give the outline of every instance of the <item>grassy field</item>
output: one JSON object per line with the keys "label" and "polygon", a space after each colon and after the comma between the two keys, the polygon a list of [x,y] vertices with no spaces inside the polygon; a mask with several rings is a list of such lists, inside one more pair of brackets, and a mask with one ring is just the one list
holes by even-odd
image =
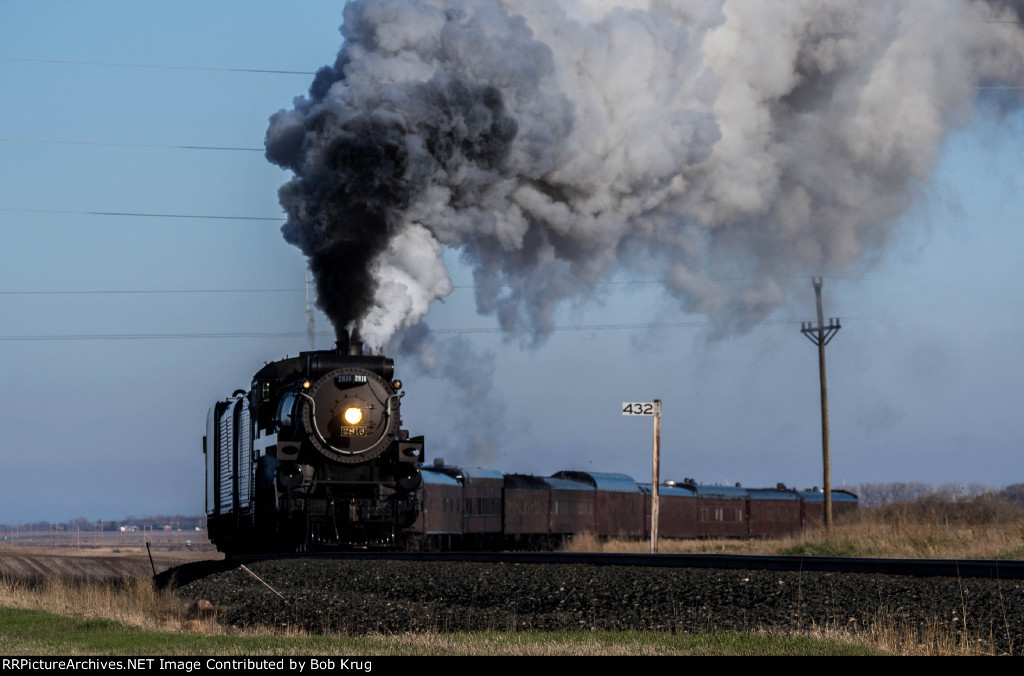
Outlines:
{"label": "grassy field", "polygon": [[109,655],[132,656],[171,655],[326,655],[357,656],[424,655],[507,655],[511,656],[620,655],[977,655],[975,648],[960,643],[954,635],[936,631],[929,635],[914,634],[881,616],[857,633],[831,626],[800,634],[766,629],[760,632],[674,635],[662,632],[492,632],[468,634],[425,633],[357,636],[310,635],[285,629],[241,630],[220,625],[211,614],[167,592],[157,592],[144,577],[113,582],[74,583],[54,578],[33,585],[0,578],[0,641],[4,655]]}
{"label": "grassy field", "polygon": [[[959,502],[933,497],[913,502],[865,508],[837,523],[831,536],[819,529],[788,537],[772,539],[736,539],[664,540],[659,543],[659,553],[713,553],[769,555],[849,556],[854,557],[982,559],[1024,559],[1024,510],[1007,499],[984,497]],[[570,551],[649,552],[650,542],[616,541],[598,542],[593,537],[581,536],[565,548]]]}
{"label": "grassy field", "polygon": [[877,648],[840,639],[770,635],[735,634],[674,636],[662,633],[515,633],[378,635],[350,637],[274,634],[228,634],[213,632],[142,629],[117,621],[60,615],[31,610],[0,608],[0,637],[4,655],[109,655],[132,656],[171,655],[248,655],[422,656],[479,655],[537,656],[627,655],[632,656],[690,655],[864,655],[883,654]]}
{"label": "grassy field", "polygon": [[769,633],[676,635],[651,632],[597,632],[440,634],[430,633],[358,636],[316,636],[286,631],[241,631],[221,626],[168,592],[155,592],[145,579],[127,580],[117,583],[68,583],[53,578],[38,585],[25,585],[6,580],[0,581],[0,641],[5,655],[324,655],[361,656],[422,655],[508,655],[512,656],[619,655],[866,655],[886,653],[886,649],[848,636],[825,632],[810,637]]}
{"label": "grassy field", "polygon": [[27,547],[57,550],[67,554],[120,553],[145,553],[147,541],[153,553],[184,556],[196,553],[215,554],[215,548],[208,540],[206,531],[186,530],[85,531],[78,529],[59,529],[55,526],[48,530],[30,529],[26,527],[18,528],[8,526],[0,528],[0,547]]}
{"label": "grassy field", "polygon": [[[103,581],[71,582],[62,570],[71,554],[98,561],[118,556],[149,569],[145,552],[124,542],[88,551],[0,546],[0,573],[16,558],[29,558],[36,567],[55,566],[51,573],[31,582],[9,574],[0,574],[0,644],[5,655],[336,655],[349,656],[422,655],[971,655],[975,649],[940,631],[928,636],[914,635],[882,616],[854,634],[844,628],[822,627],[804,636],[766,630],[749,634],[553,633],[417,634],[355,637],[303,635],[285,631],[241,631],[220,625],[203,608],[191,607],[172,593],[155,591],[144,574]],[[1024,514],[1011,504],[976,501],[972,504],[927,504],[919,503],[865,509],[836,527],[830,538],[820,531],[780,540],[709,540],[662,542],[661,552],[704,552],[946,558],[1024,558]],[[153,553],[158,570],[191,559],[211,557],[210,552],[176,546]],[[572,544],[575,550],[646,551],[648,542],[600,542],[582,536]]]}

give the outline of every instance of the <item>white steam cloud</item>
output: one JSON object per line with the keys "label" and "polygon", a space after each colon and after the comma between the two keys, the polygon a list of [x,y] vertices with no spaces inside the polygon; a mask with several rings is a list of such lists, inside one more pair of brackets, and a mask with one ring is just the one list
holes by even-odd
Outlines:
{"label": "white steam cloud", "polygon": [[[266,137],[267,158],[295,172],[280,197],[289,217],[284,236],[307,254],[317,279],[319,302],[338,329],[357,328],[371,348],[383,348],[398,330],[417,325],[434,301],[453,290],[441,256],[444,247],[458,249],[474,269],[478,310],[496,316],[504,329],[529,328],[537,338],[550,331],[559,302],[584,295],[623,266],[659,275],[685,309],[748,322],[762,318],[785,300],[782,277],[842,269],[878,250],[935,165],[939,147],[951,128],[969,121],[981,87],[1024,84],[1024,34],[1015,2],[936,0],[666,0],[546,2],[542,0],[371,0],[345,6],[342,51],[292,109],[274,115]],[[739,287],[714,281],[724,275],[755,280]]]}

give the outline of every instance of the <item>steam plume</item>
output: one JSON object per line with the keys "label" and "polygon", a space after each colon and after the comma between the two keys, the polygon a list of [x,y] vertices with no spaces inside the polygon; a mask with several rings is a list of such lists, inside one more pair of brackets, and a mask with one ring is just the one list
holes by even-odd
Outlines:
{"label": "steam plume", "polygon": [[[1024,83],[1024,37],[1017,3],[993,0],[786,0],[664,0],[544,2],[540,0],[375,0],[349,3],[344,10],[343,46],[333,66],[320,70],[307,96],[272,117],[266,140],[267,158],[295,173],[279,194],[288,216],[283,235],[310,257],[321,306],[338,329],[355,326],[374,349],[423,318],[432,302],[453,290],[441,256],[444,246],[458,249],[474,269],[478,311],[495,315],[504,329],[528,328],[539,338],[552,329],[558,303],[587,294],[620,267],[643,265],[646,277],[654,270],[686,309],[746,321],[762,319],[784,300],[783,277],[845,268],[876,252],[935,165],[939,147],[951,128],[968,123],[981,87]],[[714,281],[725,275],[757,280],[737,288]]]}

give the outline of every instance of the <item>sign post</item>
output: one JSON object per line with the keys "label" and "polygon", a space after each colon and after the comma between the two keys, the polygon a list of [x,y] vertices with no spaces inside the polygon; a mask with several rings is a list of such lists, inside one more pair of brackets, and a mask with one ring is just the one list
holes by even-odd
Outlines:
{"label": "sign post", "polygon": [[623,402],[622,409],[622,415],[653,416],[653,447],[652,470],[651,519],[651,553],[658,553],[659,496],[660,474],[660,445],[661,423],[661,400],[657,399],[652,402]]}

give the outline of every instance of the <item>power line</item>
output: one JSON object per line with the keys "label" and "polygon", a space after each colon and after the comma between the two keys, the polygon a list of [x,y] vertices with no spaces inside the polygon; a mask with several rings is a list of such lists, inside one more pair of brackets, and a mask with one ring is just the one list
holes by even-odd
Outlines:
{"label": "power line", "polygon": [[[617,330],[649,330],[679,328],[698,328],[719,326],[728,327],[782,324],[792,325],[798,324],[800,320],[788,319],[781,319],[771,320],[767,319],[756,322],[730,322],[705,320],[699,321],[655,323],[615,324],[572,325],[553,327],[550,332],[608,331]],[[482,327],[476,328],[431,329],[429,333],[438,334],[473,334],[496,333],[534,333],[535,329],[524,327],[505,329],[498,327]]]}
{"label": "power line", "polygon": [[40,290],[14,291],[0,291],[0,295],[12,296],[17,295],[115,295],[179,294],[207,294],[230,293],[296,293],[304,291],[298,288],[281,288],[277,289],[170,289],[162,290],[156,289],[134,290]]}
{"label": "power line", "polygon": [[[203,333],[150,333],[16,335],[0,336],[0,341],[55,341],[78,340],[154,340],[177,339],[244,338],[290,338],[307,336],[308,332],[207,332]],[[697,328],[715,326],[752,326],[760,324],[798,324],[799,320],[779,319],[737,323],[706,321],[659,323],[576,325],[561,326],[552,328],[549,333],[589,331],[634,330],[647,330],[677,328]],[[446,335],[444,334],[527,333],[534,332],[534,329],[524,328],[503,329],[499,327],[431,329],[431,334]],[[334,332],[316,332],[318,337],[334,337]]]}
{"label": "power line", "polygon": [[180,145],[116,143],[39,139],[0,138],[0,142],[9,143],[38,144],[72,145],[129,148],[166,149],[210,150],[225,151],[265,152],[265,148],[236,147],[224,146]]}
{"label": "power line", "polygon": [[[296,288],[237,289],[98,289],[94,290],[72,289],[37,290],[0,290],[0,296],[35,295],[125,295],[174,294],[273,293],[303,293],[306,289]],[[593,286],[657,285],[664,285],[662,280],[629,280],[627,281],[599,282]],[[876,281],[870,278],[833,276],[822,276],[827,279],[866,281]],[[727,281],[760,281],[759,278],[714,278],[710,281],[722,282]],[[811,279],[811,275],[782,277],[778,279],[795,280]],[[477,285],[453,285],[454,290],[476,289]]]}
{"label": "power line", "polygon": [[286,219],[280,217],[227,216],[221,215],[168,214],[131,212],[93,211],[61,210],[33,209],[0,208],[0,212],[50,214],[131,217],[165,218],[178,219],[202,219],[225,220],[268,221],[282,222]]}
{"label": "power line", "polygon": [[78,340],[147,340],[180,339],[233,338],[283,338],[305,336],[304,332],[235,332],[231,333],[163,333],[141,334],[68,334],[0,336],[0,341],[55,341]]}
{"label": "power line", "polygon": [[[297,338],[308,337],[308,331],[287,332],[227,332],[76,334],[0,335],[0,342],[33,341],[112,340],[140,340],[254,338],[264,339]],[[766,325],[795,325],[803,323],[796,319],[767,319],[759,321],[735,322],[713,321],[699,321],[654,323],[573,325],[554,327],[544,333],[596,331],[651,330],[685,328],[705,328],[718,326],[727,328],[750,327]],[[508,329],[497,327],[465,327],[461,328],[432,328],[429,333],[439,335],[464,334],[494,334],[533,333],[534,329],[523,327]],[[858,317],[842,318],[844,322],[867,322],[888,320]],[[315,332],[316,337],[334,337],[334,332]]]}
{"label": "power line", "polygon": [[[217,146],[178,144],[122,143],[87,141],[48,139],[0,138],[0,143],[67,145],[124,148],[161,149],[180,149],[193,150],[254,152],[265,153],[266,149],[262,147]],[[1014,152],[953,151],[945,151],[943,156],[1014,157],[1022,157],[1024,153]],[[984,89],[1024,89],[1024,87],[987,87]]]}
{"label": "power line", "polygon": [[201,71],[212,72],[226,72],[293,75],[315,75],[316,72],[269,69],[236,68],[218,67],[147,64],[85,61],[29,58],[19,57],[0,57],[0,61],[38,63],[69,65],[82,65],[110,67],[170,70]]}
{"label": "power line", "polygon": [[[619,286],[642,285],[664,285],[668,283],[664,280],[626,280],[622,281],[596,282],[592,286]],[[725,283],[764,282],[766,278],[754,277],[709,277],[706,281]],[[876,281],[871,278],[839,275],[833,276],[824,275],[826,279],[864,281]],[[774,281],[783,280],[810,280],[813,275],[788,275],[769,278]],[[453,289],[474,289],[479,287],[473,284],[453,285]]]}
{"label": "power line", "polygon": [[[86,215],[142,217],[188,219],[244,220],[257,221],[274,221],[283,223],[286,219],[282,216],[278,217],[234,216],[195,214],[174,214],[106,211],[65,210],[10,208],[0,207],[0,212],[53,214],[62,215]],[[902,223],[933,224],[956,224],[984,222],[1015,223],[1024,221],[1024,217],[975,216],[963,218],[915,218],[901,219]],[[866,280],[870,279],[854,276],[825,276],[830,279]],[[756,281],[758,278],[722,278],[711,281]],[[787,279],[809,279],[810,275],[785,277]],[[621,282],[627,284],[633,282]]]}

